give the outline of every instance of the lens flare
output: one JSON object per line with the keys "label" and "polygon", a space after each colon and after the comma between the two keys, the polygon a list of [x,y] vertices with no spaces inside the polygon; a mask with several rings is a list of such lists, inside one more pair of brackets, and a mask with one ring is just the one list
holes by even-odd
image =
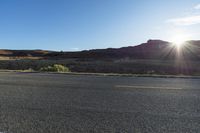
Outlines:
{"label": "lens flare", "polygon": [[178,53],[182,51],[183,50],[183,46],[184,48],[187,40],[188,42],[191,38],[191,34],[187,33],[183,31],[175,31],[177,32],[173,32],[173,34],[171,35],[173,35],[170,39],[170,40],[177,50]]}
{"label": "lens flare", "polygon": [[173,44],[179,49],[183,46],[184,42],[187,41],[185,36],[181,35],[179,35],[175,36],[172,40]]}

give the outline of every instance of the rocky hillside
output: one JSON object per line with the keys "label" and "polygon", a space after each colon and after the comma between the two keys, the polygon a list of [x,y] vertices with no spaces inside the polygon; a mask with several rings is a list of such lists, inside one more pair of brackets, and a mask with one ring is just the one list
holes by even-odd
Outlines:
{"label": "rocky hillside", "polygon": [[145,43],[135,46],[133,46],[118,48],[98,49],[85,51],[75,52],[54,52],[46,54],[46,56],[53,58],[57,57],[58,58],[73,58],[102,59],[117,59],[121,58],[142,59],[174,59],[179,58],[190,59],[195,60],[200,59],[200,41],[188,41],[179,48],[174,44],[172,43],[160,40],[150,40]]}
{"label": "rocky hillside", "polygon": [[175,58],[184,59],[196,60],[200,59],[200,41],[188,41],[179,48],[175,45],[171,43],[165,41],[159,40],[150,40],[145,43],[135,46],[133,46],[118,48],[98,49],[81,51],[77,52],[57,52],[53,51],[35,50],[0,50],[0,57],[4,57],[23,58],[34,58],[34,57],[50,59],[66,59],[70,58],[91,59],[119,59],[123,58],[140,59],[177,59]]}

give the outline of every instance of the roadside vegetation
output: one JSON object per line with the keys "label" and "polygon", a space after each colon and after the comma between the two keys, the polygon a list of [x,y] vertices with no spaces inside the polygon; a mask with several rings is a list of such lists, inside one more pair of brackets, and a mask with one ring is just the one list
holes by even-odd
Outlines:
{"label": "roadside vegetation", "polygon": [[59,64],[55,64],[52,66],[42,67],[40,70],[40,71],[45,72],[70,72],[69,68],[65,66]]}
{"label": "roadside vegetation", "polygon": [[44,60],[0,60],[0,70],[14,70],[31,71],[62,72],[73,72],[94,73],[106,73],[127,74],[143,74],[156,75],[154,74],[163,75],[200,75],[200,67],[196,66],[200,66],[200,62],[198,61],[188,61],[178,62],[171,60],[135,60],[137,59],[129,60],[115,60],[107,59],[103,60],[81,59],[76,59],[48,60],[42,59]]}

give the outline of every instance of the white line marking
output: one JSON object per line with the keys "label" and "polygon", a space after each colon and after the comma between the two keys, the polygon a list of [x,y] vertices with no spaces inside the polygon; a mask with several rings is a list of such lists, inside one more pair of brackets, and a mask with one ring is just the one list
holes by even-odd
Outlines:
{"label": "white line marking", "polygon": [[176,87],[178,88],[175,87],[164,87],[166,86],[160,87],[162,86],[158,87],[160,86],[135,86],[121,85],[117,85],[114,87],[119,88],[127,88],[140,89],[161,89],[165,90],[163,89],[168,90],[179,90],[183,89],[181,88]]}

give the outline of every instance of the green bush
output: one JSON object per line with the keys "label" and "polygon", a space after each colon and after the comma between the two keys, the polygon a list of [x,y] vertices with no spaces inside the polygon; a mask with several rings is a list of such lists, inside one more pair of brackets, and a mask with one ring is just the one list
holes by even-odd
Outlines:
{"label": "green bush", "polygon": [[48,72],[70,72],[69,68],[62,65],[56,64],[55,64],[52,66],[43,67],[39,70],[41,71]]}

